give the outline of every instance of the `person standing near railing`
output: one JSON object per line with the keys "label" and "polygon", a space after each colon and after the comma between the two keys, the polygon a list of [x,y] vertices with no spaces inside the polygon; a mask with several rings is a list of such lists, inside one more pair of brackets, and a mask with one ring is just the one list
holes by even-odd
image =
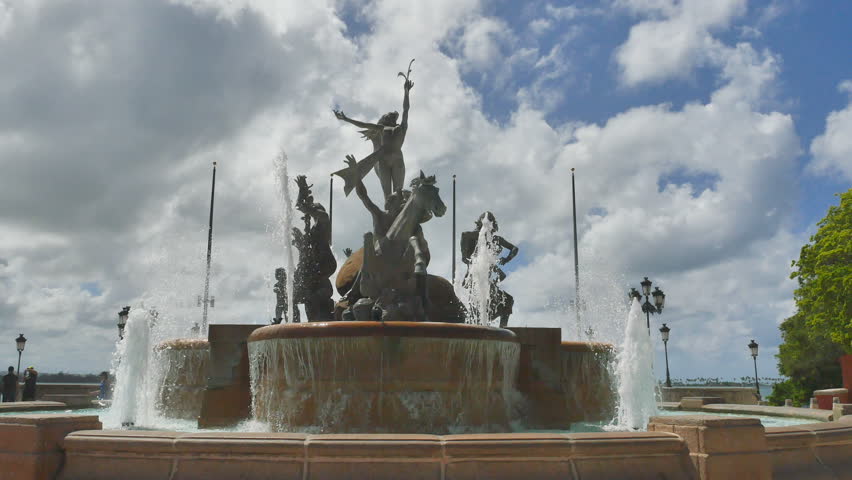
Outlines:
{"label": "person standing near railing", "polygon": [[36,388],[38,373],[33,366],[29,366],[25,372],[24,381],[25,383],[23,391],[22,400],[25,401],[36,401]]}
{"label": "person standing near railing", "polygon": [[10,366],[8,369],[8,373],[3,378],[3,388],[2,392],[3,396],[3,402],[14,402],[16,399],[18,377],[14,372],[14,367]]}

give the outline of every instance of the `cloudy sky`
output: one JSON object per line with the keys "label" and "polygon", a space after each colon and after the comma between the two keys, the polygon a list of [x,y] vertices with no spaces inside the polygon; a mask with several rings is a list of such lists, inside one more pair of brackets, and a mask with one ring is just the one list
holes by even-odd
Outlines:
{"label": "cloudy sky", "polygon": [[[463,231],[486,208],[497,215],[501,234],[521,247],[504,287],[517,298],[513,325],[563,326],[567,338],[578,335],[573,315],[564,308],[574,293],[570,169],[576,168],[581,280],[586,305],[580,320],[603,340],[618,341],[628,288],[647,276],[667,292],[667,310],[651,321],[662,364],[659,321],[672,327],[669,352],[673,377],[750,375],[752,366],[746,345],[752,337],[761,343],[760,374],[774,376],[779,323],[793,311],[790,263],[827,210],[852,183],[852,64],[849,59],[851,4],[845,1],[639,0],[536,2],[453,0],[398,2],[245,0],[0,0],[0,283],[0,359],[15,364],[14,336],[22,332],[30,339],[23,360],[43,371],[92,372],[107,368],[116,337],[116,314],[123,305],[156,307],[176,324],[187,325],[201,317],[194,298],[201,293],[212,161],[218,162],[213,259],[213,323],[266,323],[272,312],[271,273],[285,258],[275,234],[281,209],[272,163],[282,148],[289,158],[289,173],[309,175],[317,198],[327,202],[329,173],[341,167],[345,153],[363,156],[371,150],[352,127],[334,119],[332,108],[341,108],[352,117],[372,121],[388,110],[401,110],[402,80],[395,76],[414,58],[410,127],[404,148],[409,178],[420,170],[435,175],[449,205],[452,174],[458,175],[458,224]],[[334,207],[334,250],[358,246],[370,218],[355,197],[345,198],[337,182]],[[424,225],[433,254],[430,272],[450,276],[451,220],[446,216]],[[367,183],[375,199],[381,192],[372,174]]]}

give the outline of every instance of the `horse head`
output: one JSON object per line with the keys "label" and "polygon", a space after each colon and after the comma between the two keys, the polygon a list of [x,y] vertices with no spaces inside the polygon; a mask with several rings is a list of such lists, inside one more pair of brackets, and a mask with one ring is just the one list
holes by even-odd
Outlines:
{"label": "horse head", "polygon": [[430,219],[432,215],[439,217],[443,216],[446,212],[447,208],[439,196],[439,189],[436,185],[436,180],[434,175],[427,178],[421,170],[419,177],[415,177],[411,182],[411,199],[419,209],[424,212],[424,219],[419,223],[423,223]]}

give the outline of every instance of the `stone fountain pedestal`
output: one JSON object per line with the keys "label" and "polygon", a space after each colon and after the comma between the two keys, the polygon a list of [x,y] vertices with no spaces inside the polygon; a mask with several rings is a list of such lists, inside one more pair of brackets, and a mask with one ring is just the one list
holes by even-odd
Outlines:
{"label": "stone fountain pedestal", "polygon": [[612,419],[615,396],[609,365],[613,354],[612,345],[583,342],[562,342],[560,328],[513,327],[509,330],[463,324],[415,322],[330,322],[265,326],[249,325],[210,325],[210,359],[207,382],[198,423],[201,428],[230,426],[253,417],[280,431],[337,432],[446,433],[464,431],[510,432],[519,429],[567,429],[575,422],[591,422]]}
{"label": "stone fountain pedestal", "polygon": [[277,431],[354,433],[437,433],[510,431],[510,421],[518,417],[517,371],[520,348],[516,335],[509,330],[471,325],[422,322],[332,322],[272,325],[255,330],[248,339],[249,361],[251,368],[254,418],[267,423]]}
{"label": "stone fountain pedestal", "polygon": [[159,386],[159,397],[157,401],[160,411],[163,415],[171,418],[194,419],[198,417],[201,409],[202,400],[207,384],[207,378],[209,358],[209,342],[205,339],[177,339],[162,342],[154,348],[163,367],[163,377]]}

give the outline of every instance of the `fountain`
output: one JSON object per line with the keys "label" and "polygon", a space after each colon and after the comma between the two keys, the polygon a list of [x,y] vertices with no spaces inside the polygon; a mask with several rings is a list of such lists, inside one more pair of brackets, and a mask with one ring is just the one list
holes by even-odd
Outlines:
{"label": "fountain", "polygon": [[[432,255],[420,224],[444,215],[447,210],[439,194],[436,177],[419,172],[403,190],[404,164],[401,147],[407,128],[410,92],[413,87],[409,71],[404,75],[403,115],[387,114],[375,124],[354,120],[337,110],[336,117],[365,129],[361,133],[373,142],[373,153],[360,160],[347,156],[346,167],[334,173],[344,179],[344,193],[354,192],[372,217],[372,229],[365,233],[363,247],[348,256],[334,283],[342,297],[336,304],[331,300],[331,281],[336,262],[330,250],[330,222],[323,206],[315,201],[306,177],[295,176],[298,194],[292,209],[286,154],[278,154],[273,165],[282,206],[277,235],[283,239],[285,267],[276,269],[276,313],[269,326],[210,325],[207,339],[175,338],[154,343],[150,324],[135,317],[129,326],[113,409],[124,424],[146,424],[155,415],[139,413],[141,407],[169,419],[197,419],[200,428],[232,426],[250,419],[274,432],[421,433],[506,432],[524,428],[568,429],[575,422],[610,420],[616,404],[609,366],[614,355],[610,345],[585,342],[563,342],[560,328],[506,328],[514,300],[496,285],[506,276],[500,267],[515,256],[519,249],[497,234],[496,218],[489,211],[481,215],[474,231],[462,233],[462,259],[469,269],[456,288],[447,280],[427,272]],[[374,168],[382,183],[383,209],[373,202],[361,178]],[[304,228],[294,228],[292,218],[295,210],[303,213]],[[299,319],[297,303],[305,304],[306,319]]]}
{"label": "fountain", "polygon": [[638,300],[634,298],[629,313],[624,343],[618,355],[617,368],[619,402],[614,427],[621,429],[627,428],[635,430],[644,429],[650,417],[657,414],[656,382],[652,367],[654,352],[649,333],[641,317],[642,308]]}
{"label": "fountain", "polygon": [[[183,338],[189,328],[166,328],[145,308],[133,309],[116,356],[117,385],[111,410],[103,416],[104,423],[157,431],[104,430],[97,416],[65,415],[0,418],[0,464],[3,478],[106,479],[110,478],[181,479],[236,478],[258,479],[411,478],[457,479],[492,478],[771,478],[799,478],[803,472],[849,472],[852,424],[810,425],[769,433],[757,419],[699,416],[656,417],[651,341],[635,300],[629,312],[625,338],[618,351],[606,343],[563,341],[561,329],[508,326],[513,298],[497,286],[505,274],[499,267],[517,255],[518,248],[496,234],[496,218],[486,211],[474,231],[462,234],[462,257],[470,269],[457,286],[461,301],[449,280],[427,273],[431,255],[421,224],[446,212],[435,177],[419,172],[404,190],[405,167],[401,149],[407,128],[411,67],[405,77],[402,120],[394,111],[374,124],[352,120],[338,110],[336,117],[365,129],[361,133],[373,143],[373,153],[360,161],[347,156],[347,167],[335,173],[345,179],[344,193],[355,192],[372,217],[373,229],[365,234],[363,247],[349,255],[333,283],[342,297],[336,304],[331,299],[330,218],[312,196],[306,177],[295,177],[299,190],[296,206],[306,224],[302,230],[292,228],[286,156],[277,157],[275,169],[284,206],[278,233],[284,241],[285,266],[276,270],[276,313],[269,326],[210,324],[206,338]],[[361,179],[374,168],[383,186],[384,209],[373,203]],[[569,433],[573,424],[612,422],[608,433]],[[179,419],[196,419],[201,432],[189,432]],[[297,302],[305,306],[306,323],[295,315]]]}

